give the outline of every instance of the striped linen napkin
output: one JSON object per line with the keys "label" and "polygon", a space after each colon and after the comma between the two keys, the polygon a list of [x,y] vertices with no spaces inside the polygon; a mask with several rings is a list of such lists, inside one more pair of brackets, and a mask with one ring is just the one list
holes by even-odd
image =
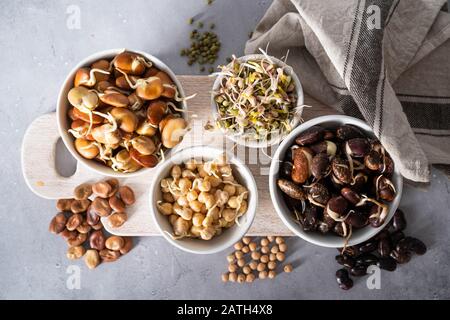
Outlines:
{"label": "striped linen napkin", "polygon": [[288,62],[299,76],[306,93],[320,101],[346,114],[364,119],[372,128],[394,160],[405,178],[418,182],[429,182],[429,164],[450,165],[450,18],[445,0],[274,0],[246,45],[246,53],[254,53],[267,46],[270,54],[278,57],[285,56],[289,49]]}

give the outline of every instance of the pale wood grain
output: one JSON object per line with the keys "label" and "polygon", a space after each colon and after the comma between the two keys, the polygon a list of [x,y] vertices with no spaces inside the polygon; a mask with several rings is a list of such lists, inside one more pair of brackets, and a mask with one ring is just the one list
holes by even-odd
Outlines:
{"label": "pale wood grain", "polygon": [[[205,145],[214,146],[231,150],[248,165],[254,175],[258,186],[259,200],[256,217],[249,231],[249,235],[288,235],[292,234],[277,216],[270,199],[268,184],[268,169],[270,165],[270,158],[260,152],[258,156],[258,162],[252,161],[248,155],[256,150],[236,148],[218,132],[206,132],[202,129],[208,120],[212,120],[210,91],[214,80],[206,76],[178,76],[187,96],[197,92],[196,97],[188,101],[189,116],[193,124],[192,130],[185,137],[179,149],[194,145]],[[71,197],[73,188],[82,182],[98,180],[102,177],[78,162],[76,172],[73,176],[66,178],[59,175],[55,168],[55,145],[59,137],[55,113],[42,116],[35,120],[30,126],[24,137],[22,149],[22,166],[25,179],[33,192],[42,197],[52,199]],[[137,200],[134,206],[128,208],[129,220],[122,227],[112,230],[106,226],[111,233],[127,236],[149,236],[160,235],[151,218],[148,191],[149,186],[154,178],[151,171],[137,177],[121,179],[121,183],[129,185],[135,190]],[[303,116],[304,120],[327,114],[337,114],[335,110],[306,96],[305,103],[313,108],[306,108]]]}

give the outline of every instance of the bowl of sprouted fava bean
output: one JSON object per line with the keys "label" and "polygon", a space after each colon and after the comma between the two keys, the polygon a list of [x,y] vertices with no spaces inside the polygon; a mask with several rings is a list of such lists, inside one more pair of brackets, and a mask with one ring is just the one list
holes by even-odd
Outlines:
{"label": "bowl of sprouted fava bean", "polygon": [[129,177],[149,170],[165,159],[172,149],[176,147],[187,130],[186,103],[183,89],[170,68],[157,58],[147,53],[120,49],[113,49],[96,53],[84,59],[69,73],[60,91],[57,107],[57,117],[60,134],[67,148],[76,159],[95,171],[104,175],[119,177]]}
{"label": "bowl of sprouted fava bean", "polygon": [[300,123],[303,108],[304,98],[302,87],[299,79],[291,67],[279,59],[268,55],[262,50],[263,54],[252,54],[237,58],[234,55],[232,61],[227,65],[220,66],[220,71],[216,73],[217,77],[214,83],[212,92],[211,103],[214,116],[214,127],[220,129],[228,138],[237,143],[252,148],[261,148],[270,146],[278,143]]}
{"label": "bowl of sprouted fava bean", "polygon": [[373,237],[389,223],[400,203],[403,182],[402,177],[390,156],[367,124],[360,120],[349,116],[334,115],[319,117],[308,121],[296,128],[279,146],[272,160],[269,177],[270,194],[276,211],[285,224],[298,236],[316,245],[338,248],[357,245]]}
{"label": "bowl of sprouted fava bean", "polygon": [[164,237],[173,245],[185,251],[198,254],[209,254],[221,251],[231,246],[245,235],[252,223],[255,216],[258,198],[256,183],[250,171],[238,158],[219,149],[205,146],[197,146],[181,150],[159,166],[151,186],[149,199],[152,217]]}

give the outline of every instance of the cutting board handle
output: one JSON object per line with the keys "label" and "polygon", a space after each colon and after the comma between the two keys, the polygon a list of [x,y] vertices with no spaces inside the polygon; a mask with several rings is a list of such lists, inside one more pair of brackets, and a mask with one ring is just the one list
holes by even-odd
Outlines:
{"label": "cutting board handle", "polygon": [[[56,169],[56,145],[60,137],[56,123],[56,113],[51,113],[39,117],[29,126],[24,136],[21,153],[22,169],[25,180],[31,190],[39,196],[48,199],[56,199],[64,197],[72,197],[74,183],[78,179],[78,169],[79,163],[77,163],[77,169],[73,176],[69,177],[64,177],[59,174]],[[83,179],[86,179],[85,174]]]}

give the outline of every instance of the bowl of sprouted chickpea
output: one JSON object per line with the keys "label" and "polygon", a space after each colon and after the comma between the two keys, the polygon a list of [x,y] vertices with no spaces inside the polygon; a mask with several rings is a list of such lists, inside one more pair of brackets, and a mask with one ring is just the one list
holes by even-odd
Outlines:
{"label": "bowl of sprouted chickpea", "polygon": [[222,131],[228,139],[251,148],[262,148],[277,144],[293,130],[300,122],[304,104],[304,96],[300,80],[291,67],[281,60],[268,55],[262,50],[262,54],[252,54],[237,58],[234,55],[232,61],[227,65],[220,66],[220,71],[216,73],[217,77],[214,83],[211,98],[212,110],[215,118],[214,126]]}
{"label": "bowl of sprouted chickpea", "polygon": [[154,167],[163,160],[178,144],[187,130],[186,109],[185,97],[182,87],[169,67],[152,55],[142,52],[129,51],[124,49],[114,49],[96,53],[81,61],[69,74],[64,82],[58,99],[57,112],[58,127],[63,141],[73,156],[89,168],[104,175],[119,177],[128,177],[142,173]]}
{"label": "bowl of sprouted chickpea", "polygon": [[209,254],[221,251],[231,246],[245,235],[252,223],[256,212],[258,197],[256,183],[250,171],[244,163],[236,157],[220,149],[204,146],[197,146],[181,150],[159,166],[156,173],[150,189],[150,204],[152,217],[164,237],[173,245],[185,251],[200,254]]}

